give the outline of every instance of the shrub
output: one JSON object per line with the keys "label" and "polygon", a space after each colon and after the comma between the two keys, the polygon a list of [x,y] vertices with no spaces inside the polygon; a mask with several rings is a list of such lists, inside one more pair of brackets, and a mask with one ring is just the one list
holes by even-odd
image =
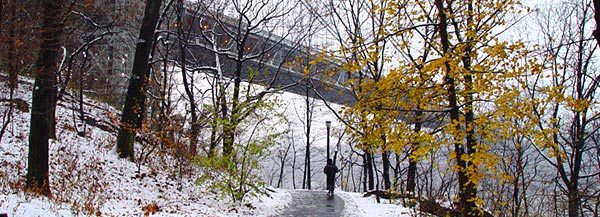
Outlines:
{"label": "shrub", "polygon": [[196,184],[208,184],[209,187],[216,190],[219,195],[223,197],[228,197],[235,202],[241,201],[247,196],[256,196],[262,192],[260,188],[264,187],[264,183],[259,174],[260,166],[259,161],[268,154],[268,149],[273,146],[275,139],[280,135],[273,135],[261,140],[257,140],[251,141],[244,145],[237,144],[231,156],[217,156],[210,158],[202,158],[198,157],[193,162],[204,170],[204,173],[196,180]]}

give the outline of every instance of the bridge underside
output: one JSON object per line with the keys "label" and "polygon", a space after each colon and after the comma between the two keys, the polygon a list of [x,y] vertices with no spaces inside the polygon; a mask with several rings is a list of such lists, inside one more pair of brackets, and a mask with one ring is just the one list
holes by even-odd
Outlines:
{"label": "bridge underside", "polygon": [[[318,99],[322,99],[332,103],[350,106],[356,103],[355,99],[348,90],[339,85],[331,84],[336,79],[328,78],[323,78],[323,73],[312,75],[309,80],[308,76],[284,65],[271,60],[263,60],[261,61],[252,59],[244,61],[241,72],[241,76],[242,81],[262,85],[271,89],[277,89],[284,88],[283,91],[289,92]],[[224,77],[231,78],[235,77],[236,67],[236,61],[223,55],[219,55],[220,68]],[[194,52],[195,64],[199,63],[205,66],[216,66],[215,54],[207,50],[202,49]],[[194,65],[191,61],[187,65]],[[250,74],[253,75],[251,80]]]}

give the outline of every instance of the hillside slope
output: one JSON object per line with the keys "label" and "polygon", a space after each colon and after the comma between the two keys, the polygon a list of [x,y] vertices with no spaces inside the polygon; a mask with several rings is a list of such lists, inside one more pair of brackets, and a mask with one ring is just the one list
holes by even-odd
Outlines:
{"label": "hillside slope", "polygon": [[[210,189],[194,184],[195,177],[177,177],[177,163],[166,153],[158,153],[141,164],[133,163],[127,160],[119,159],[114,149],[118,112],[108,105],[85,99],[85,113],[88,118],[85,125],[79,120],[77,112],[71,108],[77,108],[77,103],[68,95],[59,103],[56,113],[57,120],[56,139],[50,142],[50,182],[52,193],[52,200],[27,194],[22,192],[25,180],[28,146],[28,134],[30,113],[28,107],[31,103],[32,80],[23,80],[14,96],[23,106],[13,113],[11,122],[0,143],[0,213],[6,212],[11,216],[69,216],[73,215],[136,216],[155,213],[161,216],[270,216],[281,211],[290,199],[289,195],[286,191],[272,192],[267,196],[263,196],[238,203],[234,203],[225,198],[220,198]],[[7,83],[3,78],[0,87],[0,114],[7,114],[8,96]]]}

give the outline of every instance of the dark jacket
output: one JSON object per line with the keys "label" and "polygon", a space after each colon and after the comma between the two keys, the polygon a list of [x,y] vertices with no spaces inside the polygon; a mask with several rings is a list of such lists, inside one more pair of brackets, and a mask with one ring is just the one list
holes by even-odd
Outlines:
{"label": "dark jacket", "polygon": [[329,165],[326,165],[324,169],[324,173],[327,174],[327,177],[334,177],[337,172],[339,172],[339,170],[336,166],[332,164],[327,164]]}

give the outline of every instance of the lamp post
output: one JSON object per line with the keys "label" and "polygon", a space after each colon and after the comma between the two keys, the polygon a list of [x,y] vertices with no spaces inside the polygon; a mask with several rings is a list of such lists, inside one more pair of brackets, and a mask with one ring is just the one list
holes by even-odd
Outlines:
{"label": "lamp post", "polygon": [[331,121],[326,121],[327,137],[327,158],[329,161],[330,157],[330,133]]}

